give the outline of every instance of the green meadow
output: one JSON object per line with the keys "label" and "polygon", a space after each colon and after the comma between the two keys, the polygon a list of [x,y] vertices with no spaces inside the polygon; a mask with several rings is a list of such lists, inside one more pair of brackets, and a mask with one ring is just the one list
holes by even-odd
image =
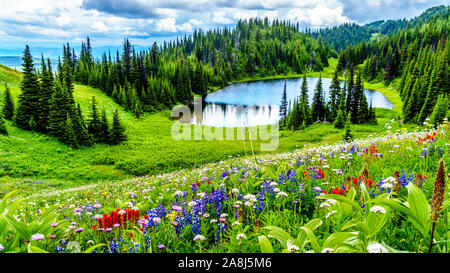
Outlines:
{"label": "green meadow", "polygon": [[[50,136],[22,130],[12,126],[11,122],[6,121],[9,137],[0,136],[0,180],[2,188],[28,187],[68,187],[103,180],[121,180],[132,176],[156,174],[197,167],[210,162],[217,162],[232,157],[257,156],[268,152],[261,150],[261,145],[270,141],[255,140],[256,136],[245,134],[245,140],[237,139],[237,131],[235,131],[235,140],[195,140],[194,131],[201,129],[212,129],[197,125],[190,125],[193,140],[174,140],[171,133],[172,127],[177,121],[171,120],[171,111],[165,111],[145,115],[137,119],[98,89],[76,84],[74,94],[75,100],[80,104],[86,120],[88,116],[92,97],[96,98],[99,110],[105,110],[111,123],[114,109],[119,109],[120,116],[127,129],[128,140],[117,146],[97,144],[91,147],[83,147],[79,149],[72,149]],[[274,152],[289,151],[313,143],[333,143],[341,140],[344,131],[337,129],[331,124],[313,124],[301,131],[280,130],[278,147]],[[387,87],[382,84],[364,83],[366,88],[379,90],[394,103],[394,110],[376,108],[378,125],[351,125],[352,134],[357,138],[384,131],[383,125],[399,115],[401,108],[401,103],[392,87]],[[0,82],[7,82],[16,98],[20,93],[21,73],[0,65]],[[330,59],[330,65],[320,75],[324,77],[331,77],[337,60]],[[0,93],[3,98],[4,85],[0,85]],[[319,73],[311,73],[307,76],[319,76]],[[293,77],[302,75],[285,75]]]}

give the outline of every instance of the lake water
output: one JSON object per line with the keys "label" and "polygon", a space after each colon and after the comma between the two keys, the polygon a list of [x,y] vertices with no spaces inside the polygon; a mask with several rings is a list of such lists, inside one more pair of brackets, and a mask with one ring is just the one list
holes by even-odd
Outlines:
{"label": "lake water", "polygon": [[[21,56],[0,56],[0,64],[7,66],[13,69],[15,69],[19,71],[22,71],[22,65],[23,61]],[[41,65],[41,59],[39,58],[34,58],[34,64],[35,68],[40,69]],[[56,59],[51,59],[52,71],[56,71],[57,66],[58,62]],[[47,59],[44,60],[47,61]]]}
{"label": "lake water", "polygon": [[[232,84],[222,89],[207,95],[203,104],[203,111],[192,116],[190,123],[219,127],[240,127],[273,124],[279,121],[279,108],[281,104],[281,100],[284,87],[284,79],[279,79],[275,80],[267,80]],[[372,102],[372,107],[393,109],[393,105],[383,94],[378,91],[365,89],[364,93],[367,99],[368,103]],[[299,95],[302,82],[302,78],[290,78],[286,80],[287,99],[288,103],[293,100]],[[309,103],[312,103],[315,88],[319,78],[307,78]],[[328,92],[332,79],[328,78],[322,78],[322,84],[327,102],[329,99]],[[341,81],[341,87],[345,84]]]}

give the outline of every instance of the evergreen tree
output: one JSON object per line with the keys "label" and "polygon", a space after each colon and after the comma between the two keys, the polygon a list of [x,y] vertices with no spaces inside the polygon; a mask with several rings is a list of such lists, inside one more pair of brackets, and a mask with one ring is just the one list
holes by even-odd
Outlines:
{"label": "evergreen tree", "polygon": [[91,109],[91,111],[89,115],[89,119],[87,128],[90,135],[91,134],[94,138],[95,142],[97,142],[101,141],[102,136],[101,125],[101,121],[98,113],[96,101],[94,95],[92,98]]}
{"label": "evergreen tree", "polygon": [[375,124],[379,123],[377,121],[375,110],[372,106],[372,100],[371,100],[369,108],[369,115],[368,120],[367,122],[371,124]]}
{"label": "evergreen tree", "polygon": [[0,134],[3,135],[8,136],[8,132],[6,128],[5,121],[2,114],[0,112]]}
{"label": "evergreen tree", "polygon": [[110,134],[109,130],[110,130],[108,121],[107,119],[106,112],[104,109],[102,112],[101,119],[100,132],[101,130],[99,142],[108,143],[110,139]]}
{"label": "evergreen tree", "polygon": [[354,75],[353,64],[351,64],[349,72],[348,82],[347,87],[346,102],[347,112],[350,113],[353,111],[352,107],[354,88]]}
{"label": "evergreen tree", "polygon": [[5,90],[4,101],[3,110],[2,112],[5,119],[13,121],[15,109],[14,105],[14,102],[8,85],[5,82]]}
{"label": "evergreen tree", "polygon": [[66,127],[67,116],[70,110],[71,106],[69,97],[65,89],[62,88],[59,82],[55,82],[54,89],[52,97],[50,101],[49,112],[48,125],[47,129],[50,134],[54,136],[59,138],[63,137]]}
{"label": "evergreen tree", "polygon": [[306,125],[308,125],[312,124],[313,120],[311,114],[311,110],[309,105],[308,92],[308,88],[306,76],[306,69],[303,75],[303,76],[301,88],[300,105],[301,112],[305,121]]}
{"label": "evergreen tree", "polygon": [[75,149],[79,148],[79,146],[77,138],[74,130],[73,127],[72,119],[70,118],[69,113],[67,113],[66,120],[63,125],[64,125],[64,130],[62,135],[60,138],[60,140],[61,142],[66,144]]}
{"label": "evergreen tree", "polygon": [[325,117],[324,99],[321,76],[319,78],[318,83],[317,83],[311,109],[311,114],[314,122],[317,122],[324,121]]}
{"label": "evergreen tree", "polygon": [[22,92],[19,96],[18,101],[17,114],[14,121],[15,125],[20,128],[25,129],[30,129],[30,119],[36,120],[37,111],[39,104],[39,84],[38,79],[34,72],[34,68],[33,59],[30,52],[29,46],[27,45],[24,51],[24,55],[22,58],[23,62],[22,66],[23,74],[23,78],[21,84],[21,90]]}
{"label": "evergreen tree", "polygon": [[346,115],[345,93],[345,88],[341,90],[340,102],[336,117],[334,122],[335,128],[341,129],[345,127],[347,113]]}
{"label": "evergreen tree", "polygon": [[51,68],[52,67],[48,68],[42,55],[41,66],[41,71],[40,92],[39,96],[40,98],[38,112],[38,117],[37,124],[38,130],[42,132],[46,132],[48,125],[49,109],[53,91],[53,79],[52,75]]}
{"label": "evergreen tree", "polygon": [[116,109],[113,115],[113,120],[110,137],[110,143],[114,145],[115,145],[119,144],[127,139],[126,135],[125,134],[125,129],[120,120],[118,110]]}
{"label": "evergreen tree", "polygon": [[[365,109],[362,110],[360,109],[362,100],[365,98],[363,91],[363,87],[360,73],[357,73],[356,78],[355,84],[353,89],[353,93],[351,97],[351,108],[350,114],[351,112],[352,123],[356,124],[361,123],[359,115],[360,111],[365,114],[367,114],[368,108],[367,99],[365,102]],[[366,116],[363,118],[367,118],[367,115]]]}
{"label": "evergreen tree", "polygon": [[346,122],[345,125],[345,132],[343,136],[343,140],[347,142],[349,142],[353,140],[353,134],[351,132],[351,126],[350,128],[351,122],[351,116],[350,112],[347,116]]}
{"label": "evergreen tree", "polygon": [[330,85],[329,94],[330,99],[329,102],[330,117],[330,121],[332,121],[335,119],[339,106],[341,91],[340,82],[338,78],[338,72],[336,69],[332,80],[332,84]]}
{"label": "evergreen tree", "polygon": [[287,98],[286,83],[286,79],[285,77],[284,87],[282,95],[282,98],[280,108],[280,112],[279,112],[281,119],[282,119],[286,118],[287,114]]}
{"label": "evergreen tree", "polygon": [[359,124],[366,123],[370,122],[371,115],[369,107],[365,95],[362,95],[362,96],[359,107],[358,114],[358,122]]}
{"label": "evergreen tree", "polygon": [[444,94],[440,94],[438,98],[432,113],[431,116],[431,122],[436,125],[442,123],[444,118],[445,118],[449,109],[449,104],[448,97]]}
{"label": "evergreen tree", "polygon": [[85,124],[81,110],[80,104],[78,102],[77,108],[72,111],[70,111],[71,115],[70,116],[72,123],[73,129],[76,135],[78,144],[84,146],[90,146],[94,143],[94,139],[92,137],[88,132]]}

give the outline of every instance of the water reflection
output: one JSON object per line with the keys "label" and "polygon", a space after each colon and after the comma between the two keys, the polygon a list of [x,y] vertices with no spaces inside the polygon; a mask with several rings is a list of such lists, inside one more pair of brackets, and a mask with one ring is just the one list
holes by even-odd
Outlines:
{"label": "water reflection", "polygon": [[[284,79],[278,80],[269,80],[232,84],[218,91],[208,94],[202,104],[202,111],[193,112],[190,123],[195,124],[200,124],[219,127],[233,127],[252,126],[270,124],[276,123],[279,119],[279,110],[284,84]],[[393,105],[383,94],[378,91],[365,89],[364,92],[369,104],[372,102],[373,107],[385,108],[392,109]],[[302,78],[292,78],[286,80],[287,100],[293,102],[300,92],[300,87],[302,82]],[[307,78],[309,101],[311,104],[318,78]],[[323,77],[322,82],[325,95],[328,101],[328,91],[331,84],[331,79]],[[183,122],[190,122],[186,120]]]}
{"label": "water reflection", "polygon": [[202,113],[194,113],[192,117],[191,123],[219,127],[238,127],[253,126],[267,124],[275,124],[279,119],[279,105],[248,105],[250,106],[223,104],[206,103]]}

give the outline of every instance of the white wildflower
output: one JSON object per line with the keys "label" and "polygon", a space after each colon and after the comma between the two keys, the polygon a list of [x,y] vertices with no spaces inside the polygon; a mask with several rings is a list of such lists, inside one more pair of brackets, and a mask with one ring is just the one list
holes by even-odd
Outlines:
{"label": "white wildflower", "polygon": [[385,214],[386,212],[385,208],[384,208],[381,206],[376,205],[376,206],[371,207],[370,211],[374,213],[376,213]]}
{"label": "white wildflower", "polygon": [[283,197],[287,197],[288,195],[284,192],[283,191],[279,192],[276,196],[276,198]]}
{"label": "white wildflower", "polygon": [[193,238],[193,241],[201,241],[205,240],[205,237],[202,235],[199,234],[197,235]]}
{"label": "white wildflower", "polygon": [[379,243],[375,242],[370,242],[368,246],[367,247],[367,251],[370,253],[388,253],[388,251],[384,246]]}
{"label": "white wildflower", "polygon": [[294,242],[290,239],[287,242],[287,247],[288,251],[292,253],[295,252],[299,251],[300,250],[298,246],[292,243]]}

